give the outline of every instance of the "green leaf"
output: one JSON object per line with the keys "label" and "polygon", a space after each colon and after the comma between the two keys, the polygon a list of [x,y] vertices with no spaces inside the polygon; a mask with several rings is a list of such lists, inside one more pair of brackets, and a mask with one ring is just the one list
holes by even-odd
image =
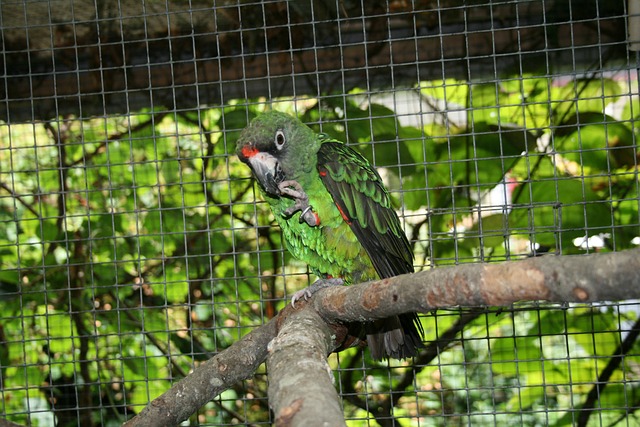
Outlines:
{"label": "green leaf", "polygon": [[395,136],[399,124],[393,111],[386,107],[379,104],[370,104],[369,108],[361,109],[352,102],[347,102],[344,114],[346,121],[345,126],[350,143],[361,142],[380,141],[390,135]]}
{"label": "green leaf", "polygon": [[464,232],[464,244],[469,244],[473,247],[496,247],[504,244],[509,239],[510,231],[510,227],[508,221],[508,216],[498,212],[490,215],[483,215],[474,223],[472,227]]}
{"label": "green leaf", "polygon": [[565,158],[569,160],[596,170],[600,172],[606,172],[612,169],[611,161],[615,167],[632,166],[637,163],[633,134],[626,125],[602,113],[582,113],[578,115],[572,115],[555,130],[555,142],[556,150]]}
{"label": "green leaf", "polygon": [[42,220],[40,223],[40,227],[36,227],[36,236],[44,243],[49,243],[53,241],[59,240],[58,237],[60,235],[60,231],[57,225],[55,220]]}
{"label": "green leaf", "polygon": [[404,178],[402,182],[402,188],[403,192],[402,199],[404,208],[410,210],[418,210],[427,206],[434,206],[434,191],[427,186],[426,178],[424,173],[416,173]]}
{"label": "green leaf", "polygon": [[506,407],[507,411],[516,412],[529,409],[535,404],[539,402],[543,402],[546,394],[546,387],[542,386],[535,386],[537,387],[530,386],[527,382],[526,388],[522,388],[518,393],[515,393],[507,403]]}
{"label": "green leaf", "polygon": [[46,328],[49,346],[51,352],[54,353],[60,352],[64,354],[68,352],[68,349],[72,348],[73,345],[78,343],[70,337],[78,336],[70,319],[64,316],[53,316],[49,312],[46,322]]}
{"label": "green leaf", "polygon": [[522,152],[521,140],[512,135],[512,139],[504,139],[484,122],[476,125],[474,132],[482,131],[478,133],[470,134],[452,137],[448,143],[438,144],[434,150],[439,163],[433,166],[435,176],[448,177],[452,174],[453,182],[445,185],[464,184],[473,186],[479,184],[486,185],[498,183],[507,171],[520,159]]}
{"label": "green leaf", "polygon": [[377,142],[364,145],[359,145],[358,148],[364,157],[377,167],[387,167],[397,175],[408,176],[413,174],[416,170],[415,162],[405,141],[386,140],[382,142]]}
{"label": "green leaf", "polygon": [[420,91],[423,96],[447,102],[449,112],[451,109],[451,104],[453,104],[453,110],[457,106],[461,108],[466,105],[467,105],[469,97],[469,89],[470,85],[465,81],[461,81],[453,79],[448,79],[444,80],[438,80],[425,82],[421,82],[420,87]]}
{"label": "green leaf", "polygon": [[639,197],[637,192],[633,191],[627,194],[624,199],[616,204],[616,213],[617,211],[616,223],[622,225],[621,227],[616,227],[614,231],[617,244],[619,248],[627,248],[631,247],[631,241],[635,238],[640,235],[640,228],[636,225],[640,223],[640,219],[638,201]]}
{"label": "green leaf", "polygon": [[620,338],[617,319],[612,313],[607,313],[595,310],[586,309],[582,314],[577,310],[576,314],[569,319],[568,327],[568,331],[573,332],[572,336],[575,342],[580,345],[583,351],[591,355],[600,356],[613,354],[620,342]]}
{"label": "green leaf", "polygon": [[535,242],[545,246],[554,247],[560,242],[564,248],[574,248],[572,240],[579,237],[596,235],[611,231],[612,219],[610,204],[602,199],[587,184],[578,179],[536,181],[528,183],[522,192],[518,203],[525,206],[512,209],[509,220],[512,228],[522,228],[532,229],[531,237]]}
{"label": "green leaf", "polygon": [[578,113],[581,115],[587,112],[602,112],[608,104],[617,100],[621,93],[621,88],[618,82],[612,79],[577,79],[559,87],[554,86],[550,86],[551,96],[551,100],[555,105],[553,123],[555,124],[564,122],[565,118],[569,117]]}
{"label": "green leaf", "polygon": [[640,115],[640,98],[633,96],[635,97],[631,97],[625,105],[620,115],[620,119],[626,122],[630,121],[630,126],[634,125],[632,121],[636,120]]}
{"label": "green leaf", "polygon": [[538,340],[535,336],[529,337],[508,337],[495,339],[491,341],[491,355],[492,363],[491,367],[493,372],[498,375],[504,375],[508,377],[520,377],[525,378],[525,383],[528,375],[540,372],[542,368],[542,353],[540,349]]}

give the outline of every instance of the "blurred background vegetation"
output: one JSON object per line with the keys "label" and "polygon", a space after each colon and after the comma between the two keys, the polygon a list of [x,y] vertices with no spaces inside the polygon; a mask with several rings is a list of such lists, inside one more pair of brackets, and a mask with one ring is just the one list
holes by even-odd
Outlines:
{"label": "blurred background vegetation", "polygon": [[[117,426],[201,363],[277,314],[292,293],[313,281],[305,265],[293,260],[283,247],[280,232],[244,166],[233,155],[236,138],[251,118],[271,108],[297,115],[313,128],[351,144],[376,165],[391,193],[416,254],[416,270],[468,263],[511,261],[527,257],[622,251],[640,245],[638,154],[638,56],[627,48],[629,2],[604,0],[422,1],[363,2],[323,0],[287,2],[217,1],[159,2],[132,0],[39,0],[28,2],[1,2],[0,101],[0,418],[30,426]],[[424,352],[412,361],[377,363],[355,348],[329,357],[349,425],[526,426],[624,426],[640,424],[640,347],[636,341],[640,321],[638,300],[587,305],[522,304],[499,308],[455,308],[422,315],[427,340]],[[252,378],[228,390],[191,417],[189,425],[272,425],[266,396],[267,376],[263,367]]]}
{"label": "blurred background vegetation", "polygon": [[[289,258],[268,208],[258,199],[247,169],[232,155],[237,134],[253,116],[270,107],[296,114],[316,129],[352,144],[377,165],[394,196],[421,269],[468,262],[509,260],[551,252],[565,254],[626,249],[638,244],[638,186],[635,117],[640,107],[623,78],[561,79],[528,78],[473,85],[458,81],[428,81],[406,92],[407,97],[433,107],[424,117],[393,111],[394,94],[373,99],[357,89],[345,97],[268,103],[264,100],[187,112],[146,111],[125,116],[80,120],[71,116],[52,122],[0,127],[1,149],[0,277],[2,412],[18,423],[51,424],[51,402],[61,425],[117,425],[199,364],[278,312],[290,294],[311,281],[305,266]],[[374,363],[362,351],[350,350],[332,358],[349,418],[356,420],[373,416],[388,403],[389,390],[410,392],[397,400],[394,417],[433,417],[436,425],[572,425],[572,410],[581,403],[625,334],[623,330],[638,319],[637,305],[609,304],[596,307],[526,306],[487,312],[446,311],[422,318],[430,342],[463,319],[467,323],[461,341],[442,344],[450,349],[425,361]],[[269,422],[264,372],[230,390],[195,416],[202,423]],[[610,409],[599,414],[600,425],[625,424],[636,415],[628,407],[638,400],[639,347],[635,345],[600,396],[600,404]]]}

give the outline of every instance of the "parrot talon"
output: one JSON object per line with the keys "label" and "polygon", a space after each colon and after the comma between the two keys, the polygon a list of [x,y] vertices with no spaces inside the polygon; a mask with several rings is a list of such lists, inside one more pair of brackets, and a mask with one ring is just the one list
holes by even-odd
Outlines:
{"label": "parrot talon", "polygon": [[313,208],[309,204],[307,207],[302,210],[299,220],[300,223],[305,222],[310,226],[312,227],[318,225],[319,221],[317,215],[313,212]]}
{"label": "parrot talon", "polygon": [[301,214],[299,219],[300,223],[305,222],[312,227],[317,226],[319,222],[317,215],[313,212],[313,208],[309,203],[309,198],[297,181],[292,180],[288,180],[280,183],[278,187],[282,195],[290,197],[295,201],[294,205],[284,210],[282,215],[289,217],[301,210]]}
{"label": "parrot talon", "polygon": [[301,217],[300,221],[302,221],[302,217],[306,215],[309,211],[312,211],[312,209],[311,205],[309,205],[301,211]]}
{"label": "parrot talon", "polygon": [[278,188],[282,194],[290,197],[298,201],[308,201],[308,197],[298,182],[294,180],[286,180],[278,183]]}
{"label": "parrot talon", "polygon": [[306,302],[313,294],[322,289],[332,286],[340,286],[344,285],[344,280],[341,278],[329,278],[327,279],[319,279],[309,286],[295,293],[294,294],[291,299],[291,304],[294,309],[295,307],[295,303],[303,298]]}

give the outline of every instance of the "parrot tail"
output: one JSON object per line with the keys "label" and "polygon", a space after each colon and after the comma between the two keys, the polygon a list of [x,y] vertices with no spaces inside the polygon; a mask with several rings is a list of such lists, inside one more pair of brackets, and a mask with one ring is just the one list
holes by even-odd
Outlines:
{"label": "parrot tail", "polygon": [[422,340],[423,330],[416,313],[409,313],[380,320],[366,325],[367,341],[372,357],[376,360],[380,360],[386,358],[402,359],[415,356],[418,354],[419,349],[424,347]]}

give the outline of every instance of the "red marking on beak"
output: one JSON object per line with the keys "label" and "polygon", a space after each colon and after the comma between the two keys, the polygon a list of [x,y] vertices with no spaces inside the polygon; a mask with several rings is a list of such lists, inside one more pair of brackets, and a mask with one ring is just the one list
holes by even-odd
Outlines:
{"label": "red marking on beak", "polygon": [[254,156],[260,152],[254,147],[248,146],[244,146],[241,151],[241,154],[246,158],[250,158]]}
{"label": "red marking on beak", "polygon": [[324,171],[320,171],[319,174],[320,176],[325,177],[327,174],[327,172],[323,170]]}

